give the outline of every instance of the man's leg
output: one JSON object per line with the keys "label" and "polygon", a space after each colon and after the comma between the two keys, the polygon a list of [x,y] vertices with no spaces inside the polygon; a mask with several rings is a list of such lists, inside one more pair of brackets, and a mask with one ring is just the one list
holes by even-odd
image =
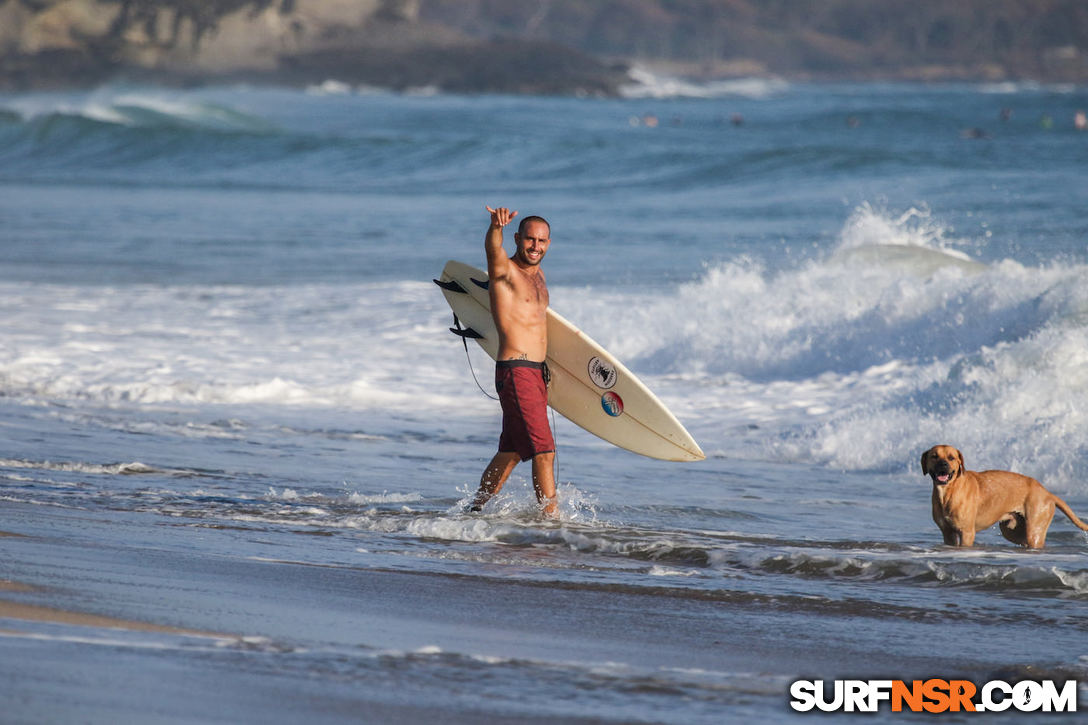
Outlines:
{"label": "man's leg", "polygon": [[548,518],[558,518],[558,504],[554,476],[554,452],[537,454],[532,459],[532,474],[534,489],[538,502],[542,507],[544,515]]}
{"label": "man's leg", "polygon": [[480,511],[490,498],[499,492],[512,471],[520,461],[520,456],[514,452],[497,452],[482,475],[479,488],[470,507],[470,511]]}

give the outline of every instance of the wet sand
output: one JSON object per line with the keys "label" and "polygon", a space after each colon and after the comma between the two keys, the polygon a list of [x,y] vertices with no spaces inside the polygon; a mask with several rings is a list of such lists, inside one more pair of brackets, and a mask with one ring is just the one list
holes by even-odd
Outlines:
{"label": "wet sand", "polygon": [[[954,656],[930,646],[959,626],[910,620],[896,612],[861,611],[843,602],[757,596],[741,591],[716,595],[594,582],[555,583],[520,579],[501,570],[484,577],[231,556],[230,531],[212,531],[199,547],[192,530],[172,540],[134,536],[133,522],[89,522],[79,531],[56,526],[68,513],[33,514],[21,522],[42,524],[52,535],[5,536],[2,548],[16,578],[4,580],[0,613],[0,638],[8,655],[0,660],[0,689],[13,722],[182,722],[360,722],[490,722],[673,721],[662,704],[681,693],[698,703],[685,713],[687,722],[736,721],[770,711],[791,720],[785,695],[789,682],[800,677],[990,676],[1006,663],[1008,641],[1023,642],[1043,662],[1062,658],[1045,642],[1032,643],[1031,624],[1004,623],[1000,632],[979,631],[976,649]],[[556,703],[538,685],[542,681],[584,692],[596,708]]]}
{"label": "wet sand", "polygon": [[[126,619],[15,601],[0,598],[0,619],[18,620],[26,622],[49,623],[79,627],[126,630],[133,632],[151,632],[199,637],[230,639],[231,635],[182,628],[131,619]],[[31,593],[48,597],[48,589],[9,579],[0,579],[0,594],[24,594]],[[0,628],[0,633],[11,635],[20,635],[19,630],[10,628]],[[0,537],[21,537],[21,535],[0,531]]]}
{"label": "wet sand", "polygon": [[[137,632],[155,632],[204,637],[227,637],[227,635],[173,627],[138,621],[72,611],[37,605],[0,600],[0,619],[9,619],[70,625],[81,627],[119,629]],[[0,582],[0,592],[26,592],[37,591],[34,587],[13,582]]]}
{"label": "wet sand", "polygon": [[33,591],[34,588],[22,583],[8,580],[0,580],[0,592],[24,592]]}

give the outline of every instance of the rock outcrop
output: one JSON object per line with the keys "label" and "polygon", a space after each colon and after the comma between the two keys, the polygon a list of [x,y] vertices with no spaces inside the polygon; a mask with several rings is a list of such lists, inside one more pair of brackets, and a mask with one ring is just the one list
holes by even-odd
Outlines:
{"label": "rock outcrop", "polygon": [[593,57],[551,41],[476,40],[458,31],[419,21],[419,0],[0,0],[0,89],[82,85],[120,79],[183,84],[234,81],[310,84],[330,80],[400,89],[423,85],[468,92],[614,93],[625,73]]}

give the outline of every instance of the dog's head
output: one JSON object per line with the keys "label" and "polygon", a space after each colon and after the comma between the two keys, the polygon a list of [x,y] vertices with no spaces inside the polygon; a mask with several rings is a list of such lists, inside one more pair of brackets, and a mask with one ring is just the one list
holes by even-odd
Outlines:
{"label": "dog's head", "polygon": [[944,485],[954,480],[961,475],[965,469],[963,457],[959,450],[949,445],[937,445],[924,452],[921,457],[921,467],[924,475],[929,475],[935,485]]}

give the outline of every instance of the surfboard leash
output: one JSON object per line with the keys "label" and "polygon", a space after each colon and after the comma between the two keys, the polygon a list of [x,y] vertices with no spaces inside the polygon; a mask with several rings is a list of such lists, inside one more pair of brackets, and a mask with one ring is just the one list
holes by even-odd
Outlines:
{"label": "surfboard leash", "polygon": [[465,351],[467,363],[475,383],[482,393],[490,399],[498,401],[499,398],[488,393],[479,382],[474,370],[467,345],[467,339],[470,337],[476,338],[480,335],[470,328],[462,328],[458,318],[454,313],[454,328],[450,328],[451,332],[461,338]]}
{"label": "surfboard leash", "polygon": [[553,459],[553,480],[556,496],[558,496],[559,478],[559,451],[557,431],[555,421],[555,410],[549,406],[549,412],[551,416],[551,429],[555,451]]}

